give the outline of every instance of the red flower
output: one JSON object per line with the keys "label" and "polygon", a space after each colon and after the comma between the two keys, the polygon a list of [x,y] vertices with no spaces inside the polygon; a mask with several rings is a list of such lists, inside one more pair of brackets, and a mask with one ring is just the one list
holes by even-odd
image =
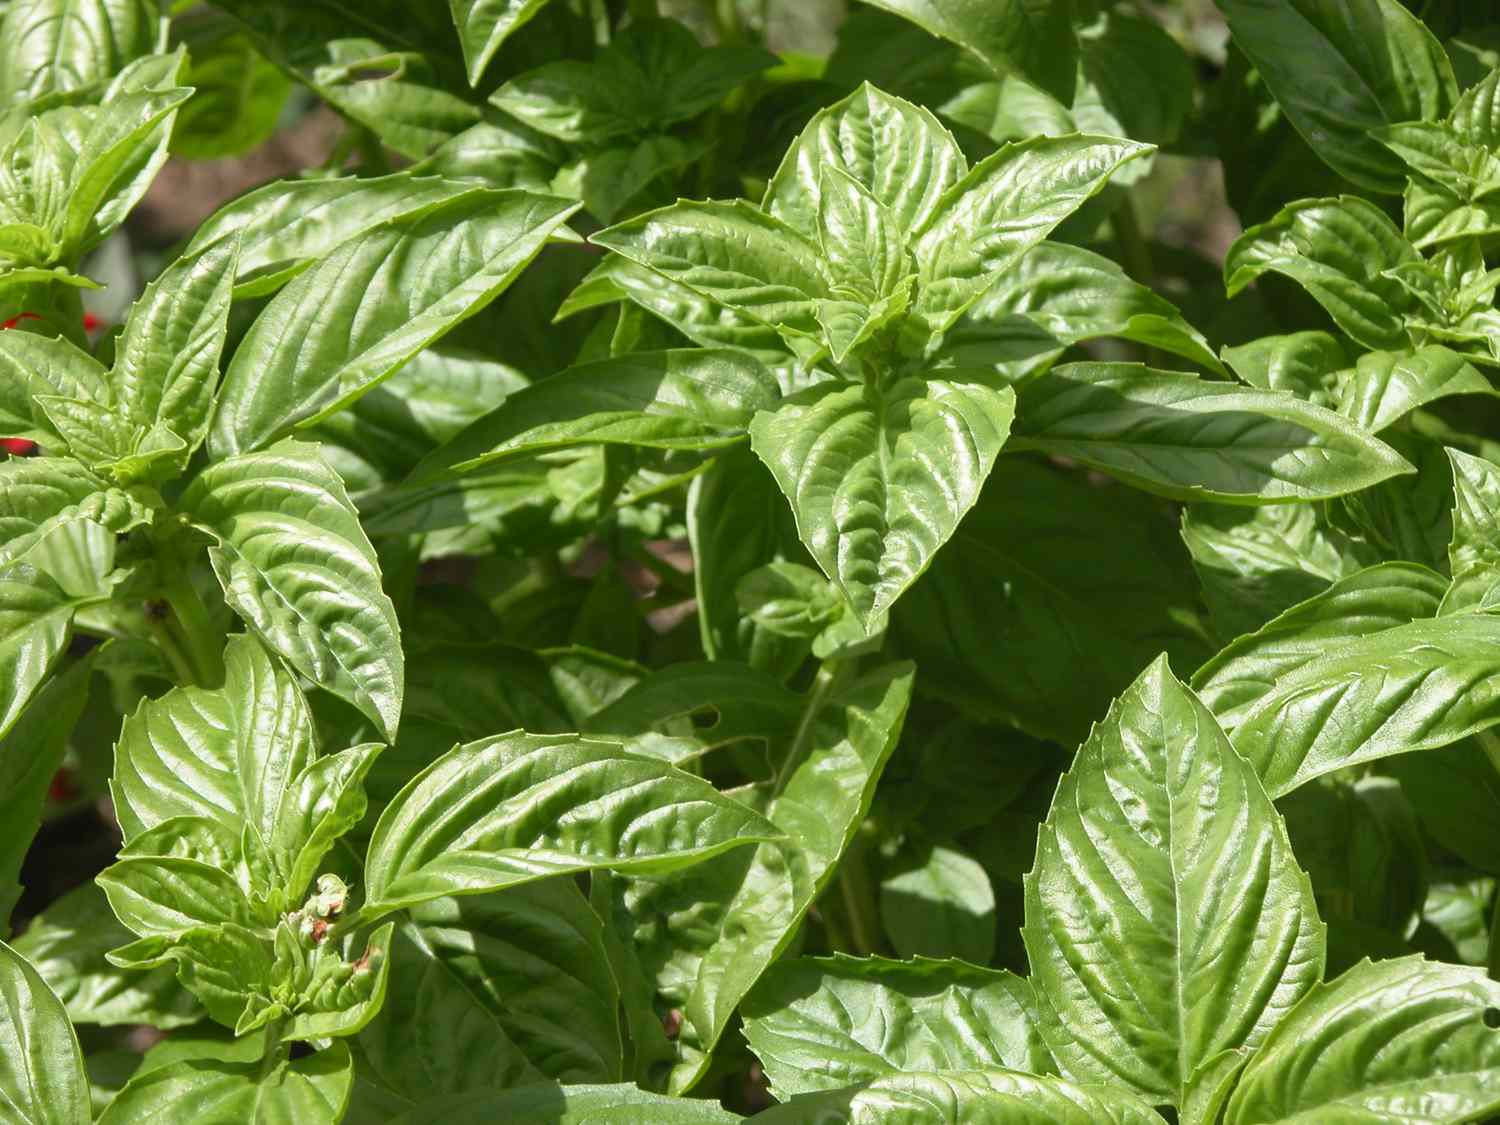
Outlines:
{"label": "red flower", "polygon": [[14,328],[21,322],[25,320],[32,320],[41,321],[42,317],[32,312],[26,311],[19,314],[0,323],[0,329],[10,329]]}
{"label": "red flower", "polygon": [[36,442],[21,438],[0,438],[0,451],[12,457],[27,457],[36,455],[38,447]]}

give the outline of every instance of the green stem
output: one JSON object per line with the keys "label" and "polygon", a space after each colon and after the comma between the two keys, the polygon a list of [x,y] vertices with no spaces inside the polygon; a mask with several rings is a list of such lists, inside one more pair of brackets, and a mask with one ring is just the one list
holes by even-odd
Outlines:
{"label": "green stem", "polygon": [[1110,223],[1121,251],[1122,263],[1128,275],[1143,285],[1150,286],[1155,275],[1154,263],[1131,198],[1127,196],[1111,214]]}
{"label": "green stem", "polygon": [[849,846],[839,866],[840,893],[849,919],[855,950],[862,956],[869,956],[879,951],[880,940],[875,896],[865,855],[867,848],[865,832],[861,829]]}
{"label": "green stem", "polygon": [[827,699],[843,676],[849,664],[837,659],[831,659],[821,665],[807,698],[807,702],[786,756],[777,772],[773,788],[773,796],[780,794],[786,779],[810,749],[813,728],[818,715]]}
{"label": "green stem", "polygon": [[191,670],[191,681],[199,686],[216,687],[222,685],[225,672],[222,655],[224,638],[214,626],[206,608],[189,575],[170,547],[158,551],[158,581],[161,594],[171,610],[167,623],[180,643],[185,662]]}
{"label": "green stem", "polygon": [[262,1081],[270,1077],[277,1067],[286,1060],[289,1054],[290,1046],[279,1041],[287,1021],[284,1017],[273,1021],[267,1025],[266,1038],[267,1047],[261,1063],[261,1076]]}
{"label": "green stem", "polygon": [[714,14],[718,40],[721,45],[737,45],[744,42],[745,37],[738,4],[738,0],[715,0]]}
{"label": "green stem", "polygon": [[1496,888],[1489,935],[1487,965],[1489,978],[1500,982],[1500,887]]}
{"label": "green stem", "polygon": [[657,18],[659,14],[657,0],[629,0],[628,10],[633,20],[640,20]]}
{"label": "green stem", "polygon": [[195,668],[184,652],[175,633],[165,618],[150,617],[151,635],[166,659],[179,683],[183,685],[195,685],[199,683]]}

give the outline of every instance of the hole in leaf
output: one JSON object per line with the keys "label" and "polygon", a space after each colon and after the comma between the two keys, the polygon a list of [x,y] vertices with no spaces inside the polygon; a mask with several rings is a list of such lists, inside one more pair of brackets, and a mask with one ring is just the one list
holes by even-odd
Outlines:
{"label": "hole in leaf", "polygon": [[1500,1008],[1490,1007],[1484,1010],[1482,1017],[1484,1023],[1487,1028],[1494,1029],[1500,1029]]}
{"label": "hole in leaf", "polygon": [[719,724],[721,717],[717,708],[712,705],[705,705],[689,713],[689,717],[695,729],[701,731],[710,730]]}

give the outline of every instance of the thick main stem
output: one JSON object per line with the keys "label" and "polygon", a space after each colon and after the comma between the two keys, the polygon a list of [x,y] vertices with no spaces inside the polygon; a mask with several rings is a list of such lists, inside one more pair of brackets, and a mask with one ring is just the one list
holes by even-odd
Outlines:
{"label": "thick main stem", "polygon": [[214,626],[202,599],[193,585],[189,575],[169,545],[158,553],[158,584],[160,592],[170,611],[166,624],[172,633],[193,680],[198,686],[217,687],[223,683],[225,671],[223,661],[223,637]]}

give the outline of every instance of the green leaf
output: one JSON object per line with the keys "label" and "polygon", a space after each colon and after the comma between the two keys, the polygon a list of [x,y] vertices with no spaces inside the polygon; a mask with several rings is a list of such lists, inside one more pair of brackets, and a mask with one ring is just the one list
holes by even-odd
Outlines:
{"label": "green leaf", "polygon": [[132,308],[116,347],[114,365],[109,376],[116,404],[137,433],[130,452],[138,456],[159,427],[181,439],[179,469],[207,434],[222,351],[227,333],[231,288],[235,274],[236,243],[226,239],[191,257],[177,259],[152,282]]}
{"label": "green leaf", "polygon": [[151,51],[157,40],[159,18],[156,6],[148,0],[40,0],[7,6],[0,33],[0,106],[36,100],[52,95],[62,95],[104,84],[134,59]]}
{"label": "green leaf", "polygon": [[791,503],[801,539],[830,579],[838,584],[858,619],[869,631],[927,567],[975,501],[1009,432],[1014,396],[954,370],[944,379],[905,378],[884,389],[868,384],[822,384],[789,399],[750,423],[752,445]]}
{"label": "green leaf", "polygon": [[643,964],[655,978],[660,1001],[682,1013],[677,1062],[667,1083],[673,1092],[685,1092],[701,1078],[720,1039],[746,993],[794,939],[798,925],[827,882],[869,808],[884,765],[895,745],[910,700],[913,672],[909,664],[887,665],[851,682],[828,682],[810,698],[797,738],[787,748],[766,805],[766,816],[790,838],[726,856],[670,879],[635,881],[620,906],[636,921],[635,942]]}
{"label": "green leaf", "polygon": [[141,937],[176,937],[189,930],[229,923],[247,928],[270,919],[255,916],[247,898],[234,876],[215,866],[192,859],[158,856],[121,859],[96,877],[109,899],[111,908],[122,923]]}
{"label": "green leaf", "polygon": [[436,177],[400,173],[389,176],[277,181],[246,194],[220,208],[197,229],[187,251],[189,255],[237,234],[240,240],[235,296],[246,297],[272,292],[307,264],[326,256],[338,246],[389,221],[416,215],[476,190],[472,185]]}
{"label": "green leaf", "polygon": [[909,233],[918,230],[935,215],[944,193],[964,175],[967,163],[951,135],[930,111],[863,83],[854,93],[816,114],[788,149],[765,193],[763,210],[810,238],[817,238],[824,169],[845,174],[869,193],[887,211],[898,230]]}
{"label": "green leaf", "polygon": [[1443,603],[1443,614],[1473,610],[1486,610],[1500,602],[1500,469],[1489,461],[1448,448],[1454,484],[1454,499],[1452,537],[1447,551],[1454,582]]}
{"label": "green leaf", "polygon": [[126,844],[175,817],[196,817],[210,822],[237,845],[248,826],[266,843],[272,838],[296,776],[315,761],[311,716],[294,678],[253,639],[242,635],[231,640],[225,651],[226,681],[222,689],[179,687],[157,700],[146,700],[125,720],[116,748],[111,794]]}
{"label": "green leaf", "polygon": [[1030,381],[1020,392],[1012,448],[1068,457],[1160,495],[1183,500],[1203,499],[1242,504],[1321,499],[1357,491],[1413,468],[1392,449],[1338,415],[1283,393],[1258,391],[1178,373],[1156,371],[1137,364],[1079,363],[1059,367]]}
{"label": "green leaf", "polygon": [[1458,97],[1450,63],[1438,41],[1418,18],[1394,0],[1368,0],[1352,5],[1323,5],[1310,0],[1219,0],[1235,43],[1248,57],[1288,118],[1316,154],[1342,176],[1369,190],[1393,194],[1401,192],[1405,178],[1401,163],[1369,135],[1369,131],[1393,122],[1442,119]]}
{"label": "green leaf", "polygon": [[374,721],[387,742],[394,739],[400,715],[404,665],[394,607],[382,590],[378,561],[339,478],[315,446],[287,440],[266,451],[239,456],[209,466],[195,478],[179,505],[218,542],[208,553],[229,605],[272,650],[319,686],[351,702]]}
{"label": "green leaf", "polygon": [[1497,395],[1487,378],[1458,354],[1442,346],[1426,346],[1406,355],[1376,352],[1361,356],[1353,373],[1340,382],[1337,410],[1366,430],[1376,433],[1392,425],[1414,410],[1445,397],[1474,394]]}
{"label": "green leaf", "polygon": [[1079,1085],[1059,1078],[1002,1070],[899,1074],[882,1077],[862,1087],[803,1096],[755,1116],[756,1125],[798,1125],[815,1120],[820,1125],[1155,1125],[1162,1119],[1149,1104],[1125,1092],[1098,1086]]}
{"label": "green leaf", "polygon": [[[792,737],[803,713],[803,697],[766,674],[741,665],[721,661],[710,663],[678,663],[656,671],[634,684],[582,722],[584,733],[641,736],[648,732],[658,732],[709,749],[748,739],[769,742]],[[646,747],[637,747],[635,752],[656,756]]]}
{"label": "green leaf", "polygon": [[1226,1125],[1291,1122],[1413,1119],[1417,1115],[1437,1123],[1478,1120],[1500,1108],[1500,1039],[1489,1026],[1490,1014],[1500,1003],[1500,985],[1486,979],[1482,970],[1432,963],[1413,957],[1357,965],[1335,980],[1316,987],[1266,1040],[1243,1072],[1227,1105]]}
{"label": "green leaf", "polygon": [[366,868],[367,910],[384,912],[450,894],[477,894],[555,874],[601,867],[659,873],[694,864],[732,848],[779,837],[778,828],[702,780],[655,761],[620,752],[611,745],[567,735],[532,735],[516,732],[457,747],[415,777],[385,809],[372,837]]}
{"label": "green leaf", "polygon": [[679,349],[653,352],[636,352],[578,365],[514,393],[419,465],[413,479],[420,483],[454,472],[468,472],[504,459],[579,445],[619,445],[668,450],[712,450],[741,440],[755,412],[774,408],[780,395],[775,379],[756,359],[741,352],[727,349]]}
{"label": "green leaf", "polygon": [[799,1094],[867,1083],[893,1072],[1009,1069],[1040,1074],[1054,1069],[1038,1030],[1034,999],[1025,981],[1009,972],[983,969],[959,961],[860,959],[841,956],[786,961],[767,972],[744,1005],[746,1038],[765,1070],[773,1095],[782,1101]]}
{"label": "green leaf", "polygon": [[143,972],[117,968],[107,961],[104,954],[135,939],[135,935],[116,920],[101,889],[87,882],[50,904],[14,944],[15,951],[25,957],[60,998],[73,1022],[110,1026],[146,1023],[165,1030],[191,1024],[204,1018],[200,1005],[177,983],[171,966]]}
{"label": "green leaf", "polygon": [[707,144],[699,140],[652,134],[633,142],[628,140],[604,149],[584,153],[550,181],[552,189],[570,196],[574,195],[574,185],[587,210],[603,223],[613,222],[644,189],[675,171],[682,170],[708,152]]}
{"label": "green leaf", "polygon": [[419,1125],[436,1112],[447,1125],[483,1125],[504,1120],[508,1125],[629,1125],[649,1121],[653,1125],[734,1125],[744,1119],[702,1099],[682,1099],[644,1091],[629,1084],[568,1086],[534,1085],[428,1102],[410,1112],[391,1119],[390,1125]]}
{"label": "green leaf", "polygon": [[1003,76],[1016,69],[1056,98],[1070,101],[1074,91],[1077,48],[1066,9],[1035,0],[866,0],[874,6],[906,18],[933,35],[955,43],[973,53],[995,74]]}
{"label": "green leaf", "polygon": [[1259,1045],[1322,974],[1324,934],[1307,877],[1298,867],[1280,818],[1248,763],[1237,754],[1211,715],[1159,658],[1113,706],[1060,782],[1047,821],[1040,831],[1035,868],[1026,876],[1026,924],[1022,931],[1041,1012],[1042,1033],[1064,1073],[1077,1080],[1125,1085],[1154,1101],[1181,1104],[1196,1073],[1221,1053]]}
{"label": "green leaf", "polygon": [[1400,562],[1377,565],[1335,581],[1323,592],[1285,611],[1257,631],[1240,637],[1199,668],[1192,678],[1193,690],[1227,730],[1236,727],[1249,710],[1286,675],[1327,651],[1332,644],[1435,616],[1448,586],[1444,578],[1422,566]]}
{"label": "green leaf", "polygon": [[1243,345],[1223,348],[1223,360],[1242,382],[1266,390],[1286,390],[1317,405],[1333,408],[1337,400],[1338,374],[1350,366],[1351,358],[1340,339],[1322,331],[1307,331],[1283,335],[1265,336]]}
{"label": "green leaf", "polygon": [[0,738],[10,730],[68,645],[76,603],[65,594],[50,577],[30,566],[22,565],[0,571]]}
{"label": "green leaf", "polygon": [[137,1073],[99,1118],[99,1125],[128,1125],[137,1121],[203,1119],[205,1107],[211,1107],[215,1120],[253,1125],[289,1125],[293,1122],[338,1121],[342,1117],[353,1081],[353,1067],[347,1047],[337,1041],[329,1047],[293,1061],[281,1061],[266,1069],[260,1061],[240,1063],[206,1059],[189,1059]]}
{"label": "green leaf", "polygon": [[1324,307],[1340,329],[1367,348],[1399,350],[1407,345],[1403,314],[1413,305],[1411,296],[1387,271],[1420,258],[1384,212],[1368,201],[1350,195],[1341,197],[1303,200],[1284,206],[1272,219],[1246,230],[1229,249],[1224,264],[1225,285],[1231,298],[1266,271],[1280,273],[1301,285]]}
{"label": "green leaf", "polygon": [[909,867],[901,863],[881,881],[879,896],[880,913],[885,930],[897,952],[904,957],[955,957],[974,964],[989,964],[995,952],[995,895],[985,868],[963,852],[945,847],[932,847],[921,862]]}
{"label": "green leaf", "polygon": [[1104,187],[1113,173],[1125,163],[1153,151],[1152,147],[1123,140],[1076,135],[1058,138],[1036,138],[1007,145],[972,169],[940,197],[930,218],[914,232],[913,250],[919,264],[918,291],[912,308],[933,333],[942,333],[995,282],[998,274],[1010,268],[1024,252],[1044,239],[1054,228]]}
{"label": "green leaf", "polygon": [[1482,613],[1420,620],[1324,647],[1322,654],[1286,674],[1247,711],[1230,732],[1236,747],[1256,768],[1270,793],[1277,797],[1322,774],[1351,765],[1403,753],[1445,746],[1500,721],[1493,670],[1500,661],[1500,621]]}
{"label": "green leaf", "polygon": [[211,160],[244,155],[272,138],[293,86],[289,78],[256,50],[248,37],[234,32],[203,43],[192,43],[184,84],[194,88],[194,95],[179,109],[170,144],[172,154],[191,160]]}
{"label": "green leaf", "polygon": [[548,1080],[563,1082],[620,1081],[625,1052],[617,1015],[620,995],[605,948],[603,925],[568,875],[511,887],[497,894],[438,899],[413,908],[410,920],[398,924],[394,942],[397,965],[381,1014],[359,1034],[355,1048],[358,1061],[387,1094],[416,1107],[436,1098]]}
{"label": "green leaf", "polygon": [[19,880],[22,866],[42,820],[51,783],[67,752],[68,741],[86,703],[92,662],[86,658],[75,663],[44,685],[0,742],[0,928],[8,932],[10,913],[21,893]]}
{"label": "green leaf", "polygon": [[[1000,276],[988,291],[947,331],[935,362],[963,367],[995,366],[1004,374],[1029,375],[1031,368],[1015,364],[1042,349],[1048,362],[1064,348],[1089,339],[1117,337],[1174,353],[1220,374],[1225,370],[1200,333],[1189,325],[1171,303],[1128,277],[1114,261],[1075,246],[1045,240],[1029,250]],[[1042,329],[1045,338],[1037,339],[1036,328]]]}
{"label": "green leaf", "polygon": [[608,248],[703,296],[770,326],[792,339],[817,335],[816,305],[819,299],[830,295],[818,251],[805,236],[744,202],[683,202],[636,217],[591,236],[590,241]]}
{"label": "green leaf", "polygon": [[1384,769],[1400,781],[1403,790],[1431,838],[1473,868],[1491,874],[1500,874],[1500,839],[1488,828],[1500,814],[1500,773],[1474,737],[1448,747],[1390,759]]}
{"label": "green leaf", "polygon": [[829,582],[818,572],[799,564],[784,562],[773,562],[749,571],[736,583],[735,594],[741,613],[755,624],[777,635],[811,640],[842,616],[842,603]]}
{"label": "green leaf", "polygon": [[[1112,483],[1093,485],[1080,472],[1068,472],[1025,458],[1003,457],[976,506],[926,574],[903,599],[891,617],[895,646],[926,670],[918,688],[974,717],[1016,725],[1039,737],[1076,745],[1129,683],[1133,673],[1165,649],[1183,666],[1195,666],[1212,652],[1192,624],[1195,607],[1191,574],[1173,533],[1170,514],[1150,498]],[[1094,542],[1086,553],[1076,550],[1079,528],[1088,528]]]}
{"label": "green leaf", "polygon": [[452,18],[461,42],[470,84],[477,86],[486,68],[505,40],[540,12],[550,0],[449,0]]}
{"label": "green leaf", "polygon": [[72,459],[47,457],[8,460],[0,464],[0,568],[37,561],[35,554],[53,534],[67,526],[86,521],[120,534],[152,521],[154,512],[146,506],[146,498],[135,492],[107,487],[102,481]]}
{"label": "green leaf", "polygon": [[102,365],[69,341],[21,331],[0,331],[0,426],[7,435],[28,438],[54,447],[60,442],[56,431],[36,402],[37,396],[48,395],[107,400],[109,393],[108,375]]}
{"label": "green leaf", "polygon": [[[413,215],[393,219],[346,242],[292,282],[266,307],[237,349],[224,378],[209,445],[216,459],[262,448],[294,426],[306,426],[348,405],[504,290],[578,206],[567,201],[524,193],[475,191]],[[369,292],[399,293],[399,299],[370,302]]]}
{"label": "green leaf", "polygon": [[62,1004],[33,967],[11,947],[0,941],[0,1101],[11,1120],[38,1125],[88,1125],[92,1117],[88,1083],[82,1053]]}
{"label": "green leaf", "polygon": [[1182,537],[1190,553],[1219,634],[1228,639],[1255,630],[1285,610],[1327,588],[1329,584],[1379,560],[1376,550],[1329,525],[1314,505],[1286,503],[1248,509],[1215,504],[1188,505],[1182,518]]}

